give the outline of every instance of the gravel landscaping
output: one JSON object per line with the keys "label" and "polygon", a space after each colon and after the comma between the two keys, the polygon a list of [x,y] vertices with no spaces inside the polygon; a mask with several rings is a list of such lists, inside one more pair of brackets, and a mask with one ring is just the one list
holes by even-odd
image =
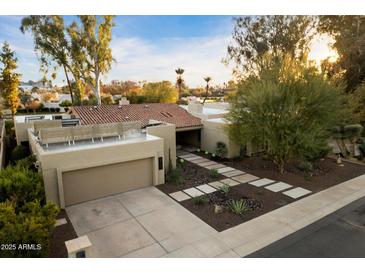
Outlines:
{"label": "gravel landscaping", "polygon": [[164,184],[156,187],[167,194],[178,191],[205,184],[226,178],[219,174],[216,178],[212,178],[209,170],[205,168],[201,167],[196,164],[186,161],[181,165],[181,169],[183,182],[180,184],[176,184],[167,182]]}
{"label": "gravel landscaping", "polygon": [[[280,174],[277,168],[272,162],[261,157],[253,157],[228,160],[197,152],[193,155],[186,156],[180,155],[185,158],[182,171],[183,183],[177,184],[167,183],[157,187],[162,191],[170,196],[195,215],[218,231],[222,231],[245,222],[283,206],[340,183],[356,177],[365,174],[365,166],[346,162],[339,166],[334,159],[328,158],[322,159],[315,162],[311,171],[303,171],[293,164],[287,166],[284,174]],[[220,171],[217,178],[212,178],[210,169],[216,167],[218,162]],[[232,209],[232,204],[240,204],[244,205],[238,205],[239,209]],[[223,187],[229,188],[225,194]],[[205,161],[201,161],[202,156]]]}

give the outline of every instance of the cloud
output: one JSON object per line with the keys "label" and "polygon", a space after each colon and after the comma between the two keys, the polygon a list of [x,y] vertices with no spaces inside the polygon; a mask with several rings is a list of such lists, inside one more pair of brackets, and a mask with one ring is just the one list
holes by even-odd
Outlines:
{"label": "cloud", "polygon": [[169,80],[173,82],[176,80],[175,68],[181,67],[185,69],[184,78],[187,85],[192,87],[204,85],[203,76],[209,76],[213,78],[212,84],[224,83],[232,78],[231,73],[231,69],[222,64],[221,60],[226,54],[226,49],[231,36],[213,36],[215,37],[166,38],[150,41],[137,38],[115,38],[111,45],[114,58],[117,60],[108,76],[107,81],[114,79],[123,80],[132,80],[137,81],[141,80],[154,81]]}

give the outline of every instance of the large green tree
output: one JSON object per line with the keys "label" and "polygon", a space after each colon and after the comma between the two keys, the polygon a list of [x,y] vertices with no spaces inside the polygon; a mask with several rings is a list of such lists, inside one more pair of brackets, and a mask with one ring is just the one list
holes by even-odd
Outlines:
{"label": "large green tree", "polygon": [[144,84],[142,89],[142,93],[145,98],[146,102],[155,103],[174,103],[177,101],[178,97],[178,92],[172,83],[168,81],[163,81],[159,82],[151,82]]}
{"label": "large green tree", "polygon": [[300,160],[305,161],[320,157],[327,151],[328,146],[327,142],[333,127],[340,123],[344,109],[342,91],[340,87],[327,80],[315,67],[308,66],[305,60],[301,61],[290,55],[274,56],[267,54],[262,58],[266,60],[258,70],[248,76],[246,80],[240,83],[237,93],[232,100],[232,107],[227,118],[231,123],[229,129],[230,137],[243,146],[249,141],[265,147],[268,155],[277,166],[282,174],[287,163],[293,160]]}
{"label": "large green tree", "polygon": [[1,82],[0,87],[1,94],[5,101],[6,106],[10,108],[12,115],[16,115],[15,114],[19,105],[19,79],[20,75],[15,72],[17,65],[17,59],[15,55],[15,52],[11,50],[10,45],[6,42],[4,42],[0,56],[0,61],[2,64],[0,71]]}
{"label": "large green tree", "polygon": [[[110,46],[112,28],[114,25],[113,20],[113,16],[79,16],[79,22],[73,21],[70,25],[66,25],[62,16],[29,16],[22,19],[21,28],[22,32],[29,31],[33,34],[35,49],[40,58],[42,71],[47,72],[54,63],[63,68],[69,87],[72,99],[76,99],[81,103],[86,84],[90,87],[96,95],[98,104],[101,104],[100,87],[100,77],[111,69],[112,57]],[[79,94],[73,98],[73,90]],[[69,78],[71,74],[73,79]]]}
{"label": "large green tree", "polygon": [[75,64],[73,68],[81,79],[90,86],[96,96],[98,105],[101,104],[100,80],[102,75],[108,72],[111,68],[113,59],[110,44],[112,37],[112,29],[114,25],[113,20],[113,16],[79,16],[81,23],[80,27],[76,22],[73,22],[67,30],[71,38],[71,56]]}
{"label": "large green tree", "polygon": [[251,70],[257,68],[260,64],[262,57],[267,53],[274,55],[284,53],[289,54],[293,57],[302,58],[306,56],[311,39],[314,34],[315,18],[311,16],[247,16],[234,18],[235,25],[233,32],[233,40],[228,47],[228,55],[225,61],[233,63],[235,67],[234,71],[237,77],[241,77],[247,74]]}
{"label": "large green tree", "polygon": [[318,32],[322,33],[326,33],[333,37],[335,41],[333,47],[337,50],[339,57],[337,62],[332,64],[335,68],[339,65],[342,70],[343,71],[347,86],[346,90],[350,92],[352,91],[365,80],[365,16],[341,16],[338,15],[334,16],[319,16]]}

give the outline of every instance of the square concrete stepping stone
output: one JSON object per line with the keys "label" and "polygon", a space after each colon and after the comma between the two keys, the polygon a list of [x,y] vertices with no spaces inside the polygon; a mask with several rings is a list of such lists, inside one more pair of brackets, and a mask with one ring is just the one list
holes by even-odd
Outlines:
{"label": "square concrete stepping stone", "polygon": [[209,185],[205,184],[203,185],[197,186],[196,188],[205,193],[208,194],[216,191],[216,189]]}
{"label": "square concrete stepping stone", "polygon": [[211,160],[201,157],[200,159],[192,160],[191,161],[192,163],[196,163],[196,164],[210,161]]}
{"label": "square concrete stepping stone", "polygon": [[185,154],[178,157],[185,159],[187,158],[196,156],[197,155],[190,153]]}
{"label": "square concrete stepping stone", "polygon": [[185,193],[181,191],[176,191],[178,192],[170,193],[169,196],[170,196],[177,201],[179,202],[192,198],[186,194]]}
{"label": "square concrete stepping stone", "polygon": [[217,170],[221,168],[224,168],[225,166],[221,164],[217,164],[213,165],[210,165],[205,168],[207,168],[211,170],[212,169],[217,169]]}
{"label": "square concrete stepping stone", "polygon": [[264,187],[267,189],[274,192],[279,192],[281,191],[292,187],[292,185],[286,183],[280,182]]}
{"label": "square concrete stepping stone", "polygon": [[239,182],[233,180],[229,178],[225,179],[224,179],[219,182],[221,182],[226,185],[231,186],[239,185]]}
{"label": "square concrete stepping stone", "polygon": [[185,158],[186,161],[191,161],[203,158],[200,156],[192,156],[190,157]]}
{"label": "square concrete stepping stone", "polygon": [[57,219],[55,223],[56,228],[58,226],[60,226],[66,224],[67,224],[67,220],[64,218],[60,218],[62,219]]}
{"label": "square concrete stepping stone", "polygon": [[245,172],[238,170],[232,170],[234,171],[225,172],[221,174],[227,177],[232,177],[240,175],[245,174]]}
{"label": "square concrete stepping stone", "polygon": [[232,171],[236,170],[235,169],[230,167],[224,167],[219,169],[218,168],[218,173],[223,174],[221,173]]}
{"label": "square concrete stepping stone", "polygon": [[217,163],[213,161],[212,161],[208,160],[210,161],[199,163],[198,165],[202,167],[206,167],[212,165],[216,165]]}
{"label": "square concrete stepping stone", "polygon": [[300,187],[296,187],[296,188],[283,192],[283,194],[295,199],[299,198],[300,197],[304,196],[310,193],[311,193],[311,191]]}
{"label": "square concrete stepping stone", "polygon": [[181,156],[184,155],[189,154],[191,153],[181,150],[177,150],[176,153],[177,156]]}
{"label": "square concrete stepping stone", "polygon": [[270,179],[264,178],[262,179],[261,179],[248,183],[251,185],[253,185],[257,187],[261,187],[272,183],[276,181]]}
{"label": "square concrete stepping stone", "polygon": [[183,190],[183,192],[184,192],[190,196],[193,197],[195,197],[200,196],[205,194],[199,190],[198,189],[193,187],[194,188],[191,188]]}
{"label": "square concrete stepping stone", "polygon": [[217,189],[218,189],[224,186],[225,185],[221,182],[219,181],[215,181],[217,182],[208,183],[209,185]]}
{"label": "square concrete stepping stone", "polygon": [[246,183],[254,180],[259,179],[259,178],[253,175],[247,173],[239,176],[237,176],[231,178],[239,182],[240,183]]}
{"label": "square concrete stepping stone", "polygon": [[192,152],[196,152],[198,148],[194,147],[185,147],[183,148],[185,151]]}

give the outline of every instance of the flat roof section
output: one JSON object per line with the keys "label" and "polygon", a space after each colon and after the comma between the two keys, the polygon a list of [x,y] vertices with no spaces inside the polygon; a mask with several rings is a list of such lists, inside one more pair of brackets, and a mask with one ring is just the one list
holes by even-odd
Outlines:
{"label": "flat roof section", "polygon": [[74,142],[68,143],[69,142],[55,143],[49,144],[48,147],[46,145],[42,145],[38,143],[41,148],[43,153],[63,152],[81,150],[108,146],[124,144],[129,144],[142,142],[156,140],[161,138],[151,135],[147,134],[143,132],[144,133],[133,134],[127,135],[123,138],[119,139],[117,136],[107,137],[103,138],[103,142],[100,138],[95,138],[93,143],[92,139],[80,140]]}

